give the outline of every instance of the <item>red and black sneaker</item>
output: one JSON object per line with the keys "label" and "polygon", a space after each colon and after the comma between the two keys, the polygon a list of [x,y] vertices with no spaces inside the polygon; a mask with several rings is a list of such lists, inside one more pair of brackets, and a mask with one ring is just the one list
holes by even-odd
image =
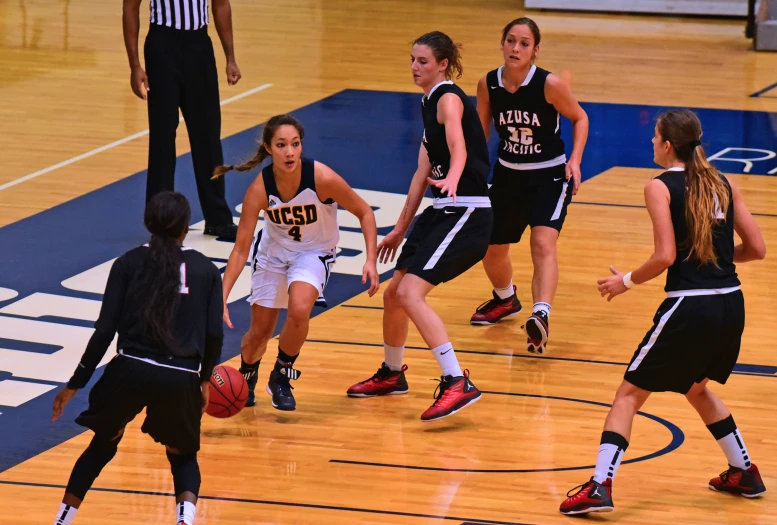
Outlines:
{"label": "red and black sneaker", "polygon": [[527,350],[531,353],[545,354],[549,333],[549,322],[548,317],[543,311],[536,311],[527,320],[524,327],[527,334]]}
{"label": "red and black sneaker", "polygon": [[[567,499],[561,504],[559,509],[562,514],[569,515],[584,514],[592,512],[608,512],[613,511],[614,507],[611,495],[612,487],[612,479],[608,478],[601,484],[594,481],[592,476],[590,481],[572,489],[567,494]],[[570,496],[575,489],[579,489],[577,492]]]}
{"label": "red and black sneaker", "polygon": [[709,488],[718,492],[725,492],[743,496],[749,498],[755,498],[760,496],[766,492],[766,489],[757,466],[754,463],[746,470],[731,466],[724,472],[709,482]]}
{"label": "red and black sneaker", "polygon": [[421,416],[421,420],[426,422],[440,419],[451,415],[457,412],[478,400],[482,394],[469,379],[469,371],[464,369],[463,376],[458,377],[448,376],[441,377],[440,383],[435,392],[435,402]]}
{"label": "red and black sneaker", "polygon": [[519,314],[522,310],[521,304],[517,297],[515,285],[513,287],[513,295],[505,300],[501,299],[494,291],[492,299],[480,305],[470,319],[470,323],[474,325],[488,325],[495,324],[501,320]]}
{"label": "red and black sneaker", "polygon": [[400,371],[392,371],[384,362],[380,369],[370,378],[360,382],[350,387],[347,391],[348,397],[370,397],[386,395],[393,395],[406,394],[409,388],[404,373],[407,369],[407,365],[403,365]]}

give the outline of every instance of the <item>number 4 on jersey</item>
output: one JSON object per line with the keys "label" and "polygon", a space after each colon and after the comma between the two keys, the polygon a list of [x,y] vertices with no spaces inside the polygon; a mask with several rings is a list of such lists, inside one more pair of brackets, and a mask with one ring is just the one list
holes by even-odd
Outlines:
{"label": "number 4 on jersey", "polygon": [[300,242],[301,240],[301,231],[299,226],[294,226],[288,230],[288,235],[293,238],[294,241]]}

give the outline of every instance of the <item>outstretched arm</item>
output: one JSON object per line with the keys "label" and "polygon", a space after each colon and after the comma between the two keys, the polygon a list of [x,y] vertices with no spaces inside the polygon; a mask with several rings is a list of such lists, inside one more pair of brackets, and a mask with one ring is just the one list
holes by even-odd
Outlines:
{"label": "outstretched arm", "polygon": [[[672,265],[676,257],[676,242],[671,218],[670,205],[670,194],[665,184],[658,179],[654,179],[646,185],[644,193],[647,208],[653,224],[654,240],[654,251],[648,260],[630,274],[626,274],[634,284],[642,284],[662,274],[668,267]],[[610,270],[613,276],[598,280],[599,290],[602,296],[609,295],[608,301],[628,290],[626,283],[629,279],[624,277],[624,274],[611,266]]]}

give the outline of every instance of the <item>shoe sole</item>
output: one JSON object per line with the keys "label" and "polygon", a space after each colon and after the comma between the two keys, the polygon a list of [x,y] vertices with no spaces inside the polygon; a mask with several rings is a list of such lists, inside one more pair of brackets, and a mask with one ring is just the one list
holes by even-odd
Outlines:
{"label": "shoe sole", "polygon": [[[536,353],[543,354],[545,353],[549,335],[545,326],[543,326],[542,322],[529,318],[525,324],[524,328],[528,337],[533,341],[540,341],[540,344],[535,346],[541,348]],[[531,353],[535,353],[532,350],[527,350]]]}
{"label": "shoe sole", "polygon": [[612,512],[615,508],[611,506],[609,507],[591,507],[583,510],[571,511],[563,512],[565,511],[559,511],[565,515],[578,515],[590,513],[595,512]]}
{"label": "shoe sole", "polygon": [[496,324],[501,321],[518,315],[522,312],[522,309],[512,313],[504,316],[494,321],[470,321],[470,324],[475,325],[492,325]]}
{"label": "shoe sole", "polygon": [[434,418],[428,419],[421,419],[422,422],[427,422],[436,421],[455,414],[460,411],[478,401],[482,396],[482,391],[477,397],[473,398],[463,405],[457,409],[448,413]]}
{"label": "shoe sole", "polygon": [[393,391],[388,393],[380,394],[376,394],[354,393],[347,393],[347,397],[359,398],[363,398],[380,397],[390,395],[400,395],[407,394],[409,390],[405,390],[403,391]]}
{"label": "shoe sole", "polygon": [[754,494],[750,494],[740,493],[723,490],[719,490],[712,485],[708,485],[710,489],[716,492],[721,493],[725,493],[734,495],[738,496],[742,496],[746,498],[757,498],[763,495],[766,491],[766,489],[760,492]]}
{"label": "shoe sole", "polygon": [[[296,405],[292,408],[284,408],[280,407],[273,402],[275,401],[271,401],[272,406],[277,409],[281,411],[295,411],[296,409]],[[266,392],[270,395],[272,400],[272,392],[268,384],[266,388]]]}

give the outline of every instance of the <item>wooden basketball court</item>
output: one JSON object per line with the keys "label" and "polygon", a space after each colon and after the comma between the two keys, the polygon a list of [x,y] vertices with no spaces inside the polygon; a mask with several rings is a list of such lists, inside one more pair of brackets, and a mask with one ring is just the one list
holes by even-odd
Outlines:
{"label": "wooden basketball court", "polygon": [[[278,345],[272,341],[261,371],[257,405],[226,421],[204,417],[200,463],[203,481],[196,523],[217,524],[559,524],[577,521],[557,512],[568,490],[591,477],[605,415],[628,362],[663,297],[663,276],[608,303],[597,294],[596,279],[608,275],[609,264],[628,272],[652,253],[652,233],[641,190],[658,168],[615,165],[585,181],[570,208],[559,244],[561,279],[553,309],[549,352],[542,357],[526,353],[523,315],[491,327],[469,326],[470,314],[491,292],[481,265],[435,291],[430,301],[444,318],[461,363],[484,394],[481,401],[461,413],[436,423],[421,424],[420,413],[431,404],[439,368],[412,325],[406,353],[410,394],[376,399],[347,399],[345,389],[373,373],[382,361],[381,296],[357,295],[315,317],[298,363],[303,375],[294,385],[299,409],[289,414],[274,410],[262,388]],[[473,96],[478,78],[501,63],[500,28],[524,13],[537,21],[543,33],[539,66],[568,75],[578,100],[592,104],[725,109],[745,116],[765,111],[777,123],[777,95],[749,96],[777,82],[777,55],[752,52],[742,21],[538,12],[527,12],[510,1],[311,1],[232,0],[236,53],[243,77],[238,86],[226,86],[222,47],[211,26],[219,66],[224,139],[259,124],[274,114],[296,110],[347,89],[417,93],[408,69],[410,43],[422,33],[439,28],[463,44],[464,76],[456,82]],[[146,105],[132,94],[121,32],[121,3],[77,0],[22,0],[0,4],[0,151],[0,226],[8,228],[145,169],[147,160]],[[654,394],[636,418],[631,444],[614,484],[615,512],[592,517],[593,521],[635,524],[772,524],[777,516],[777,427],[770,401],[777,383],[774,312],[777,307],[777,180],[757,165],[743,175],[745,162],[720,163],[738,183],[765,236],[769,252],[765,261],[738,267],[747,303],[747,321],[739,367],[726,386],[712,386],[730,408],[769,491],[755,501],[710,492],[706,482],[727,468],[725,457],[692,408],[679,395]],[[78,515],[77,524],[173,523],[173,482],[163,450],[140,431],[140,417],[129,428],[116,457],[98,479]],[[28,439],[50,442],[39,454],[17,461],[0,473],[0,522],[22,525],[52,522],[73,464],[91,438],[91,432],[58,441],[55,422]],[[511,248],[520,300],[530,306],[531,265],[527,242]],[[7,418],[50,419],[50,402],[34,401],[35,412],[0,408],[0,429]],[[592,118],[591,137],[622,123]],[[618,155],[605,146],[587,150],[585,159]],[[651,156],[650,140],[630,144],[636,155]],[[177,142],[181,156],[190,150],[183,123]],[[148,27],[146,2],[141,7],[141,40]],[[421,132],[420,110],[414,106],[409,118]],[[0,316],[22,319],[25,313],[8,314],[0,296]],[[707,138],[721,124],[703,119]],[[27,240],[1,247],[8,257]],[[774,125],[759,132],[775,145]],[[52,396],[65,380],[47,382]],[[325,128],[329,122],[312,120],[309,128]],[[742,137],[745,127],[720,132]],[[354,157],[373,153],[353,147]],[[248,308],[242,300],[230,308]]]}

